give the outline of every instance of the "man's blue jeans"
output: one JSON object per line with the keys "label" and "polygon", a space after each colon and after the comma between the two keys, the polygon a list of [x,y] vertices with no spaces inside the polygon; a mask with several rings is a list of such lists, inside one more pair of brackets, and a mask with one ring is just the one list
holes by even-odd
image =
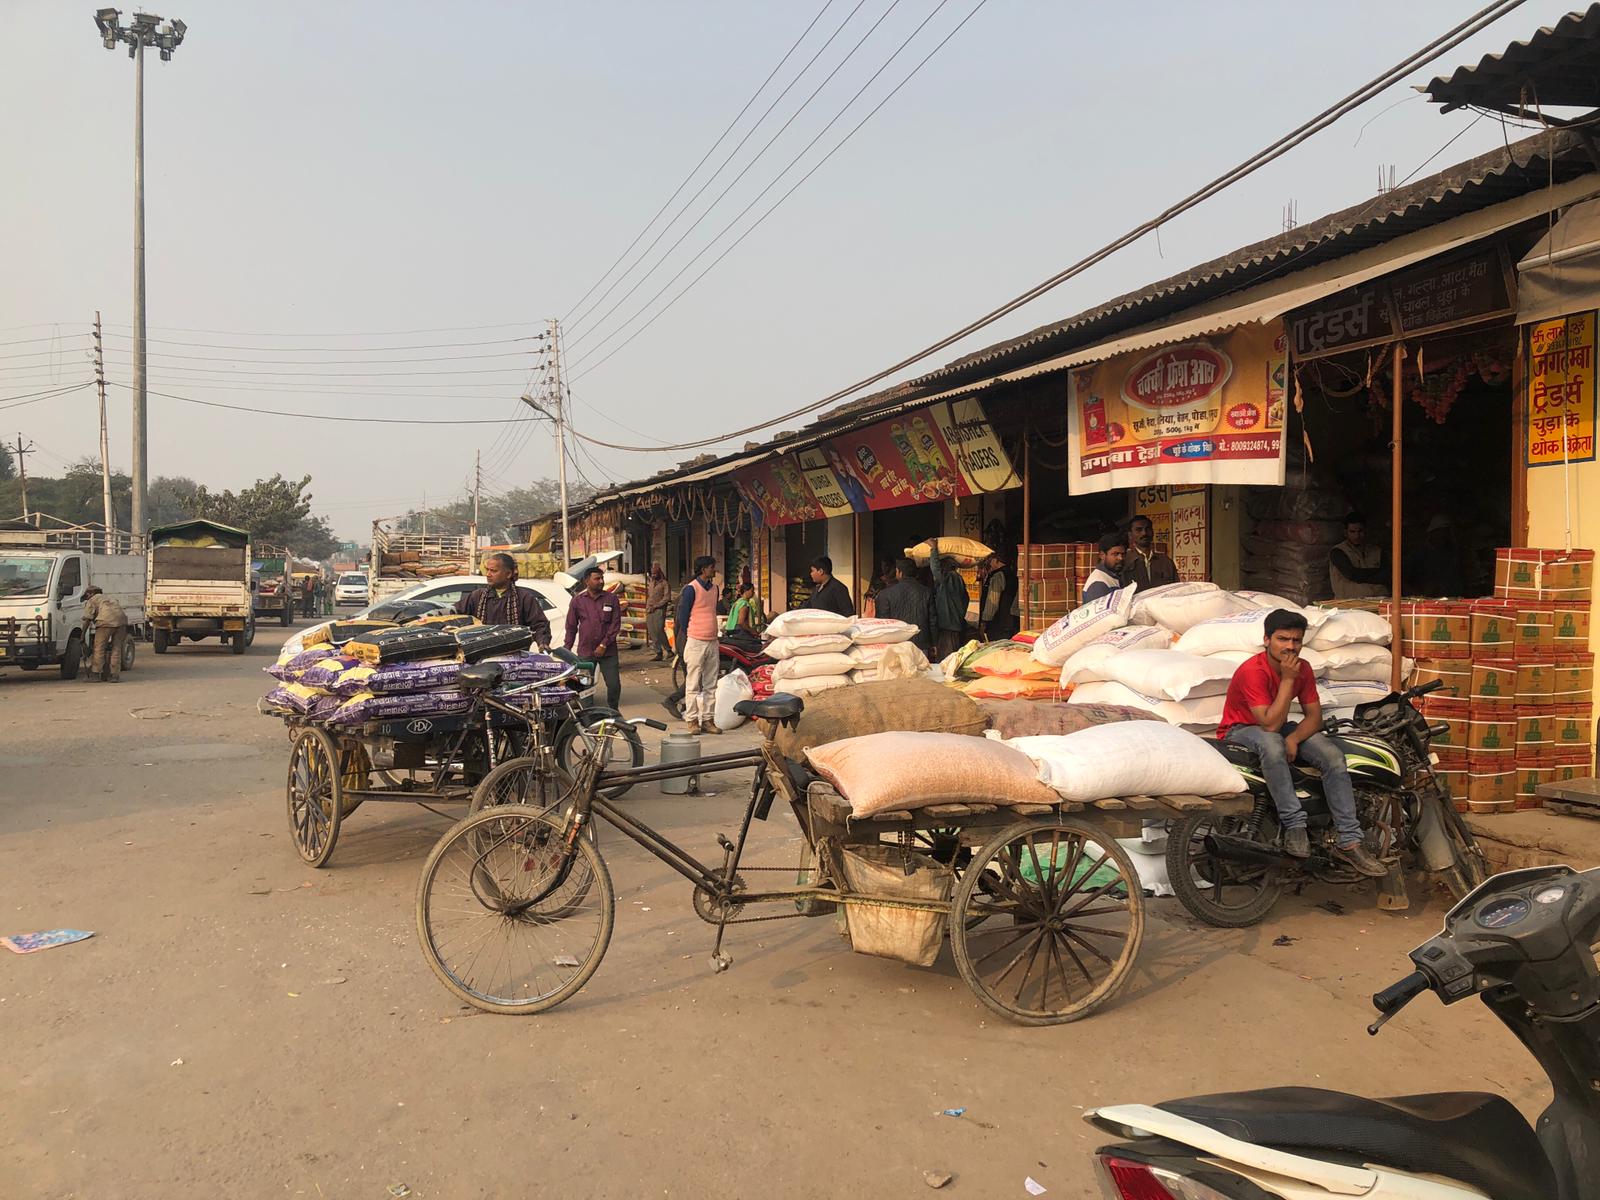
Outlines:
{"label": "man's blue jeans", "polygon": [[[1254,725],[1236,725],[1227,735],[1226,742],[1248,748],[1256,754],[1284,829],[1306,828],[1307,817],[1294,788],[1285,739],[1297,726],[1297,722],[1286,722],[1279,732],[1271,732]],[[1323,792],[1331,814],[1339,845],[1348,846],[1361,841],[1362,835],[1344,754],[1330,738],[1319,732],[1304,740],[1299,747],[1297,761],[1318,770],[1321,775]]]}

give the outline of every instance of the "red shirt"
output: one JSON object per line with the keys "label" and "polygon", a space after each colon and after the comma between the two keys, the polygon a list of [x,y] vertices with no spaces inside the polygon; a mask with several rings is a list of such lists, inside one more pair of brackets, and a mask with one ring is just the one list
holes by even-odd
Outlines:
{"label": "red shirt", "polygon": [[[1257,724],[1251,706],[1270,706],[1276,698],[1282,675],[1276,664],[1263,652],[1241,664],[1232,676],[1226,696],[1224,709],[1217,737],[1223,740],[1235,726]],[[1314,672],[1310,665],[1301,660],[1294,694],[1304,710],[1309,703],[1320,702]]]}

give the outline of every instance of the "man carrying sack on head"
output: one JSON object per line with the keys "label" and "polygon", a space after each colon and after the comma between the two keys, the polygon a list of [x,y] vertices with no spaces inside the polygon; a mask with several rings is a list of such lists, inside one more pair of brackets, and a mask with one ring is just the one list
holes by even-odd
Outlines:
{"label": "man carrying sack on head", "polygon": [[518,571],[515,561],[509,554],[501,552],[487,556],[483,570],[489,586],[473,590],[459,600],[454,609],[456,613],[471,615],[481,624],[498,624],[528,627],[533,631],[534,640],[540,652],[548,652],[551,642],[551,628],[537,594],[532,589],[522,589],[517,585]]}
{"label": "man carrying sack on head", "polygon": [[86,637],[90,628],[94,628],[93,656],[89,681],[120,682],[121,661],[128,631],[125,611],[117,600],[107,595],[98,586],[91,586],[85,592],[86,602],[82,611],[82,628]]}

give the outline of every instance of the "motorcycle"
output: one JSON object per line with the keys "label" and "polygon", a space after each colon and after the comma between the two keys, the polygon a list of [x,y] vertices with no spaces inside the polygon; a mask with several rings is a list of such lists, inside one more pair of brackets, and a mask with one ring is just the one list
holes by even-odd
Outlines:
{"label": "motorcycle", "polygon": [[1429,990],[1448,1006],[1475,994],[1533,1055],[1548,1077],[1555,1098],[1533,1127],[1502,1096],[1461,1092],[1374,1099],[1312,1088],[1281,1088],[1189,1098],[1155,1106],[1131,1105],[1100,1108],[1085,1114],[1094,1127],[1127,1141],[1096,1151],[1102,1190],[1107,1200],[1299,1200],[1336,1195],[1398,1200],[1600,1200],[1600,970],[1591,947],[1600,936],[1600,867],[1579,873],[1566,865],[1507,871],[1475,889],[1447,913],[1442,931],[1409,953],[1414,972],[1372,997],[1380,1016],[1367,1030],[1373,1035],[1412,1000]]}
{"label": "motorcycle", "polygon": [[[1411,859],[1440,878],[1454,897],[1464,896],[1488,876],[1487,861],[1435,774],[1430,739],[1446,731],[1446,726],[1431,727],[1412,702],[1443,685],[1439,680],[1357,707],[1353,718],[1330,722],[1324,729],[1344,752],[1368,851],[1392,869],[1379,883],[1379,906],[1394,912],[1408,907],[1402,864]],[[1365,878],[1336,859],[1332,820],[1317,772],[1291,764],[1297,793],[1308,816],[1311,856],[1295,859],[1280,848],[1277,810],[1253,752],[1236,745],[1216,742],[1216,747],[1246,779],[1253,804],[1248,814],[1221,817],[1208,813],[1193,814],[1168,825],[1166,859],[1171,887],[1186,909],[1200,920],[1217,927],[1236,928],[1257,924],[1268,915],[1286,888],[1313,879],[1343,885],[1357,884]]]}

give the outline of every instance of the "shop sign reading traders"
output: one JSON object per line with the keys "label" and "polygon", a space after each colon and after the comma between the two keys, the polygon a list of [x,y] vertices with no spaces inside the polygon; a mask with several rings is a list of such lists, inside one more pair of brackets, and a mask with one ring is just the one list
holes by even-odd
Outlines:
{"label": "shop sign reading traders", "polygon": [[1283,479],[1283,431],[1287,365],[1282,327],[1243,326],[1214,341],[1200,341],[1122,356],[1072,372],[1069,380],[1071,492],[1102,492],[1117,487],[1200,483],[1281,484]]}
{"label": "shop sign reading traders", "polygon": [[1595,460],[1596,400],[1596,313],[1592,311],[1532,325],[1529,332],[1529,387],[1526,414],[1526,464],[1531,467]]}

